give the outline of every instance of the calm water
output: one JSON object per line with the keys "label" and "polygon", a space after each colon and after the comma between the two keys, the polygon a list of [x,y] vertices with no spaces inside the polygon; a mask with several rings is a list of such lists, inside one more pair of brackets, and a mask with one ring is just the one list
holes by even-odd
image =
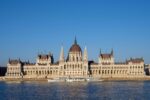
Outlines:
{"label": "calm water", "polygon": [[86,83],[56,83],[36,82],[26,82],[18,83],[14,82],[12,83],[4,82],[0,82],[0,100],[150,100],[150,81],[120,81],[116,82],[106,82]]}

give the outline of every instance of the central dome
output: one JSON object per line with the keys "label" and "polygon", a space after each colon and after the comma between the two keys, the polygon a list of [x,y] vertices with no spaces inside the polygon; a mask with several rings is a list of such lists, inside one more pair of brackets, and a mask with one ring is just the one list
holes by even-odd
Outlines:
{"label": "central dome", "polygon": [[79,45],[77,44],[73,44],[70,49],[70,52],[81,52],[81,49]]}
{"label": "central dome", "polygon": [[81,52],[82,51],[80,47],[77,43],[76,39],[75,37],[75,42],[74,43],[71,47],[69,51],[70,52]]}

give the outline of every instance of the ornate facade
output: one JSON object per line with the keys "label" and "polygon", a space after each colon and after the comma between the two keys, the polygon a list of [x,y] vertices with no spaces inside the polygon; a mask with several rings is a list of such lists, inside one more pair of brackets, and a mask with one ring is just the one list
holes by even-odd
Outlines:
{"label": "ornate facade", "polygon": [[23,62],[19,60],[9,60],[8,64],[7,65],[7,72],[5,77],[8,78],[69,78],[67,77],[76,78],[90,78],[88,77],[97,78],[120,78],[137,77],[141,77],[145,76],[144,65],[144,60],[141,58],[136,58],[134,59],[132,58],[122,63],[116,63],[114,60],[114,56],[113,49],[110,54],[104,54],[100,52],[98,63],[96,63],[93,61],[88,61],[88,55],[86,46],[83,53],[75,38],[74,44],[71,47],[69,51],[67,59],[65,59],[64,54],[64,50],[62,46],[61,48],[60,57],[58,62],[54,63],[54,59],[52,54],[41,55],[41,54],[37,56],[36,63],[33,63],[35,64],[28,62]]}

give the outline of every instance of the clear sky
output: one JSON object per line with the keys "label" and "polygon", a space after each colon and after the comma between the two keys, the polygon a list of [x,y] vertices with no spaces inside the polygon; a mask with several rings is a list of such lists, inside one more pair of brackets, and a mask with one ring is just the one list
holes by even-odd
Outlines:
{"label": "clear sky", "polygon": [[99,53],[99,49],[101,48],[103,52],[110,52],[113,47],[115,55],[115,61],[123,61],[131,57],[142,57],[145,59],[145,63],[150,63],[150,0],[0,0],[0,65],[6,65],[9,58],[13,59],[19,58],[23,60],[29,60],[34,63],[38,52],[46,53],[53,52],[55,61],[57,61],[59,57],[61,45],[63,44],[66,57],[70,47],[73,43],[75,35],[78,41],[83,51],[85,45],[88,50],[89,60],[93,60],[97,61]]}

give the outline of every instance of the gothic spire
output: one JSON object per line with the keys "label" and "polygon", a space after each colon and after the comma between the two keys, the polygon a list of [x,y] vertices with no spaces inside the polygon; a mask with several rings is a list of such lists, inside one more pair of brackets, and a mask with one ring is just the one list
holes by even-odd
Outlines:
{"label": "gothic spire", "polygon": [[61,48],[60,57],[59,61],[62,62],[64,62],[65,61],[64,56],[64,52],[63,45]]}
{"label": "gothic spire", "polygon": [[111,51],[111,54],[113,57],[114,53],[113,48]]}
{"label": "gothic spire", "polygon": [[88,61],[88,59],[87,48],[85,46],[84,53],[84,58],[83,59],[84,61]]}
{"label": "gothic spire", "polygon": [[98,55],[101,55],[102,54],[101,49],[100,47],[100,54]]}

